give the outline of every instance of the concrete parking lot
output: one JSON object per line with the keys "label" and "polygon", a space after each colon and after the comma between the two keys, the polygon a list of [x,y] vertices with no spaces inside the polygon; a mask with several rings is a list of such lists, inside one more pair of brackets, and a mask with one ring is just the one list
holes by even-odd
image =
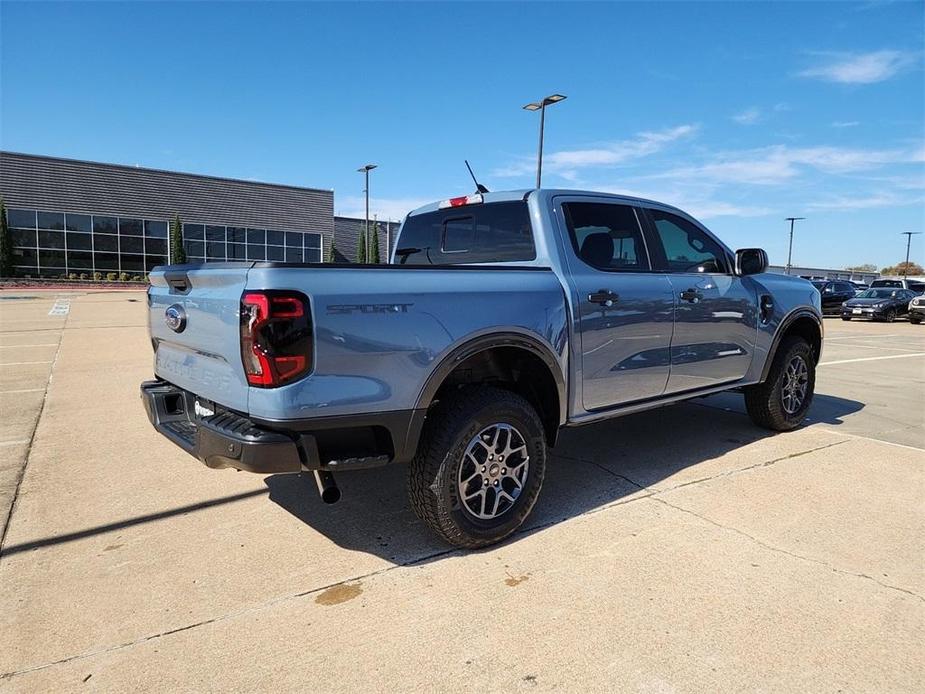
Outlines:
{"label": "concrete parking lot", "polygon": [[327,508],[303,479],[289,476],[264,477],[206,469],[151,430],[137,396],[138,383],[152,374],[142,292],[0,292],[0,670],[0,691],[423,691],[506,690],[625,691],[920,691],[925,677],[925,326],[829,320],[811,419],[804,428],[780,436],[755,428],[744,414],[740,395],[728,394],[569,431],[555,450],[543,494],[527,528],[501,546],[479,552],[453,552],[435,540],[408,508],[402,467],[342,475],[343,502]]}

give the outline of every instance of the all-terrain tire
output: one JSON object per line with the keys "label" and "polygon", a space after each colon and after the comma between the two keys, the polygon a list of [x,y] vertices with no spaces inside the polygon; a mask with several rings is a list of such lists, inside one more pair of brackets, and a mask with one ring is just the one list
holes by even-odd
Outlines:
{"label": "all-terrain tire", "polygon": [[[757,425],[776,431],[786,431],[794,429],[802,423],[812,402],[815,382],[815,356],[812,348],[806,340],[798,336],[791,336],[783,340],[776,352],[766,380],[762,383],[745,388],[745,403],[748,414]],[[797,359],[802,359],[807,371],[806,391],[800,406],[790,413],[785,409],[784,396],[787,379],[787,367]]]}
{"label": "all-terrain tire", "polygon": [[922,322],[922,318],[920,315],[914,314],[910,314],[909,318],[909,322],[912,324],[918,325]]}
{"label": "all-terrain tire", "polygon": [[[446,542],[461,548],[480,548],[499,542],[519,528],[531,512],[540,492],[545,474],[546,440],[542,424],[535,410],[525,399],[511,392],[493,387],[467,386],[439,402],[428,415],[416,455],[409,467],[408,488],[411,505],[418,517],[426,523]],[[519,495],[503,513],[492,519],[481,519],[472,514],[462,501],[459,486],[460,467],[467,450],[480,433],[497,424],[513,427],[522,437],[529,459]]]}

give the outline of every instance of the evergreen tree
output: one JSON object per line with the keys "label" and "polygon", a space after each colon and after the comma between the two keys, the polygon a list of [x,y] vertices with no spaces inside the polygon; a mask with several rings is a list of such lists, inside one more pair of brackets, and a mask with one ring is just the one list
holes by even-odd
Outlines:
{"label": "evergreen tree", "polygon": [[365,232],[366,228],[365,221],[363,227],[361,227],[358,237],[356,256],[356,262],[359,264],[364,264],[367,262],[366,243],[366,236]]}
{"label": "evergreen tree", "polygon": [[336,263],[336,253],[335,242],[333,236],[332,236],[330,244],[328,250],[324,259],[324,262],[329,263]]}
{"label": "evergreen tree", "polygon": [[174,264],[181,264],[186,262],[187,260],[182,241],[182,223],[178,213],[171,222],[169,230],[169,263]]}
{"label": "evergreen tree", "polygon": [[8,277],[13,275],[13,265],[12,238],[8,227],[8,223],[4,201],[0,198],[0,277]]}
{"label": "evergreen tree", "polygon": [[372,227],[372,231],[370,245],[370,255],[369,262],[373,264],[380,264],[379,241],[379,226],[378,222],[375,222]]}

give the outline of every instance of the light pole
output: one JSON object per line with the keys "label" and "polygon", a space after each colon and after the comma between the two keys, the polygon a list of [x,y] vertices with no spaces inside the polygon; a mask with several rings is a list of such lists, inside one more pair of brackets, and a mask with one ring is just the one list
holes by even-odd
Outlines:
{"label": "light pole", "polygon": [[903,270],[903,275],[904,279],[907,276],[908,272],[910,254],[911,240],[911,236],[920,234],[923,232],[907,232],[909,231],[900,233],[907,236],[907,249],[905,262]]}
{"label": "light pole", "polygon": [[364,189],[365,197],[365,225],[364,234],[365,260],[368,262],[370,256],[369,241],[369,172],[378,166],[374,164],[367,164],[356,170],[365,174],[365,185]]}
{"label": "light pole", "polygon": [[545,97],[540,101],[527,104],[523,108],[529,111],[540,111],[539,141],[537,167],[536,187],[538,190],[541,186],[542,163],[544,134],[545,110],[546,106],[559,102],[567,98],[565,95],[557,94],[553,94]]}
{"label": "light pole", "polygon": [[792,247],[794,227],[795,221],[805,220],[807,218],[799,217],[789,217],[784,219],[790,222],[790,231],[789,240],[788,257],[786,269],[786,274],[789,275],[791,270]]}

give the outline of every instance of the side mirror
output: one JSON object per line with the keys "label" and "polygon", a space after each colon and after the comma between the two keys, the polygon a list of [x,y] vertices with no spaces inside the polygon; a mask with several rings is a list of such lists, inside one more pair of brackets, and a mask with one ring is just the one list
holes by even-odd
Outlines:
{"label": "side mirror", "polygon": [[767,270],[769,262],[767,254],[763,249],[757,248],[738,249],[735,254],[735,274],[741,276],[764,273]]}

